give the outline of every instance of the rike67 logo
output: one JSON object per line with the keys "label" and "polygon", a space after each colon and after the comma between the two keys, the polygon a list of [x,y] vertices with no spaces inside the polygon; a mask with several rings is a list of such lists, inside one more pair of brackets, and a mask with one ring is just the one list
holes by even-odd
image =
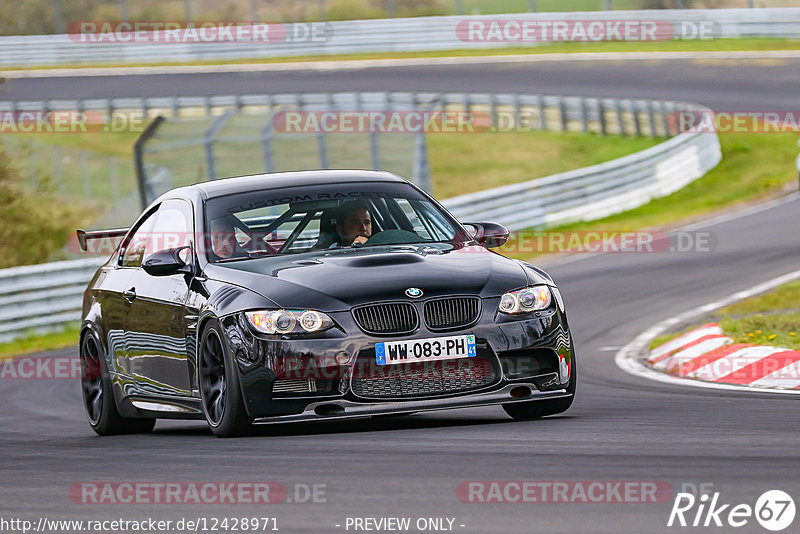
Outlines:
{"label": "rike67 logo", "polygon": [[754,520],[762,527],[770,531],[781,531],[786,529],[793,523],[796,512],[795,503],[790,495],[780,490],[769,490],[760,495],[753,506],[747,503],[733,504],[723,502],[719,492],[703,493],[698,497],[692,493],[677,492],[670,515],[666,526],[695,527],[728,527],[739,528],[749,524]]}

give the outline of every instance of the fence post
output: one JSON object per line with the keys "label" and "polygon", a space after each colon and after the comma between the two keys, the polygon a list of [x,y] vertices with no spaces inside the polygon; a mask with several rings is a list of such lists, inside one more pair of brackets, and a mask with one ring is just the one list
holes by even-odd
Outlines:
{"label": "fence post", "polygon": [[[415,135],[412,177],[412,182],[427,192],[431,194],[431,182],[428,158],[426,134],[424,128]],[[419,109],[418,93],[413,93],[412,98],[414,110]],[[425,109],[426,112],[434,108],[436,104],[432,102]],[[469,96],[465,93],[465,100]]]}
{"label": "fence post", "polygon": [[664,132],[666,137],[671,137],[672,133],[670,129],[670,115],[675,110],[673,102],[666,102],[662,101],[662,110],[663,116],[662,116]]}
{"label": "fence post", "polygon": [[61,3],[61,0],[51,0],[53,8],[55,29],[58,34],[65,34],[64,26],[64,22]]}
{"label": "fence post", "polygon": [[266,172],[270,173],[275,171],[274,163],[273,159],[271,142],[273,133],[273,124],[274,112],[270,118],[266,126],[262,130],[261,134],[263,157],[264,155],[265,168]]}
{"label": "fence post", "polygon": [[647,101],[648,122],[649,120],[650,137],[652,138],[656,137],[656,132],[655,109],[654,111],[655,101]]}
{"label": "fence post", "polygon": [[528,11],[531,12],[537,12],[537,1],[535,0],[529,0],[528,3]]}
{"label": "fence post", "polygon": [[614,102],[615,106],[615,110],[617,117],[618,131],[618,135],[624,136],[627,135],[624,117],[624,111],[622,108],[622,103],[620,99],[615,99]]}
{"label": "fence post", "polygon": [[642,137],[642,132],[640,112],[638,101],[631,101],[634,117],[635,133],[637,137]]}
{"label": "fence post", "polygon": [[[520,96],[516,92],[513,96],[513,105],[514,123],[511,127],[512,131],[522,131],[522,118],[520,102]],[[529,124],[525,126],[529,128]]]}
{"label": "fence post", "polygon": [[584,133],[588,132],[589,128],[588,112],[587,107],[587,99],[584,97],[580,97],[581,126]]}
{"label": "fence post", "polygon": [[547,123],[547,117],[546,115],[547,111],[544,102],[544,97],[541,95],[536,95],[537,106],[539,117],[539,130],[546,131],[548,126]]}
{"label": "fence post", "polygon": [[217,179],[216,173],[215,160],[213,152],[213,144],[215,140],[215,137],[228,119],[234,112],[233,110],[227,110],[215,120],[204,134],[203,139],[206,156],[207,168],[210,181]]}
{"label": "fence post", "polygon": [[604,102],[602,98],[597,98],[597,105],[601,135],[605,136],[608,135],[608,131],[606,115],[606,111]]}
{"label": "fence post", "polygon": [[130,19],[129,14],[127,7],[127,0],[119,0],[120,17],[122,21],[127,21]]}
{"label": "fence post", "polygon": [[135,168],[137,179],[141,208],[143,209],[150,203],[147,197],[146,178],[144,159],[144,149],[145,145],[165,120],[163,116],[159,115],[147,127],[134,144],[134,154]]}
{"label": "fence post", "polygon": [[497,101],[495,93],[490,93],[489,97],[490,115],[490,119],[491,127],[496,129],[499,124],[497,106]]}
{"label": "fence post", "polygon": [[192,5],[191,4],[192,0],[184,0],[184,9],[185,17],[186,21],[192,21],[193,19]]}
{"label": "fence post", "polygon": [[604,9],[605,11],[609,11],[613,9],[612,2],[612,0],[604,0]]}
{"label": "fence post", "polygon": [[559,97],[559,105],[561,121],[561,128],[564,132],[568,131],[568,119],[569,121],[567,110],[565,99],[564,97]]}
{"label": "fence post", "polygon": [[464,15],[464,11],[463,0],[455,0],[456,8],[456,14],[460,15]]}
{"label": "fence post", "polygon": [[429,169],[427,148],[426,135],[423,130],[415,135],[415,141],[414,160],[412,182],[416,184],[426,192],[431,193],[431,183]]}
{"label": "fence post", "polygon": [[327,18],[325,0],[317,0],[318,10],[320,21],[325,22]]}
{"label": "fence post", "polygon": [[[371,127],[368,134],[369,138],[371,158],[371,163],[373,170],[380,170],[381,165],[380,160],[380,151],[377,133]],[[356,93],[357,111],[363,111],[363,95],[360,91]],[[389,97],[388,92],[384,94],[385,102],[385,109],[390,110],[391,106],[389,103]]]}
{"label": "fence post", "polygon": [[388,18],[396,18],[396,10],[395,1],[393,0],[386,0],[386,6],[387,14]]}

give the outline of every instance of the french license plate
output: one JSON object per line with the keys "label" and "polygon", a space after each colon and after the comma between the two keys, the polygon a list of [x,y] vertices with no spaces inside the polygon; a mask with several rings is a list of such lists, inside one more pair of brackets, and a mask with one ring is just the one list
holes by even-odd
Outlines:
{"label": "french license plate", "polygon": [[413,362],[476,357],[475,335],[461,335],[454,336],[401,341],[382,342],[375,345],[376,359],[378,365],[392,365]]}

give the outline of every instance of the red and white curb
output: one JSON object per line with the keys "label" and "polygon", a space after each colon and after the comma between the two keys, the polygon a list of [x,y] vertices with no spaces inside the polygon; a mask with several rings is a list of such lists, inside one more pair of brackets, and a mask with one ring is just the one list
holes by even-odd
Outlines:
{"label": "red and white curb", "polygon": [[650,351],[649,347],[653,339],[683,324],[689,324],[714,311],[750,297],[766,292],[784,284],[800,278],[800,269],[731,295],[724,299],[701,306],[665,320],[646,330],[616,353],[615,362],[618,367],[629,374],[664,383],[702,388],[789,394],[800,394],[800,352],[783,348],[734,343],[717,324],[708,324],[680,336]]}
{"label": "red and white curb", "polygon": [[735,343],[733,339],[724,335],[718,324],[708,324],[680,336],[652,350],[646,361],[652,368],[676,376],[696,379],[717,383],[745,385],[752,387],[759,387],[789,389],[800,389],[800,351],[777,347]]}

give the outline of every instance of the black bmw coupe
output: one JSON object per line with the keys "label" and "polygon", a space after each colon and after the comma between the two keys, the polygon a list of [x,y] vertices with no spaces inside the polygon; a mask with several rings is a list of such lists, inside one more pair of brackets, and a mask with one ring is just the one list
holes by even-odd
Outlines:
{"label": "black bmw coupe", "polygon": [[541,269],[488,250],[505,244],[509,232],[497,223],[460,223],[430,196],[406,180],[390,173],[361,171],[307,171],[240,177],[198,184],[169,191],[150,205],[129,229],[77,232],[84,250],[101,238],[122,238],[109,260],[97,270],[85,293],[80,338],[83,398],[91,427],[100,435],[151,431],[157,418],[204,419],[217,436],[245,435],[256,424],[363,417],[497,404],[515,419],[530,419],[561,413],[570,407],[576,392],[576,358],[562,298],[552,279]]}

